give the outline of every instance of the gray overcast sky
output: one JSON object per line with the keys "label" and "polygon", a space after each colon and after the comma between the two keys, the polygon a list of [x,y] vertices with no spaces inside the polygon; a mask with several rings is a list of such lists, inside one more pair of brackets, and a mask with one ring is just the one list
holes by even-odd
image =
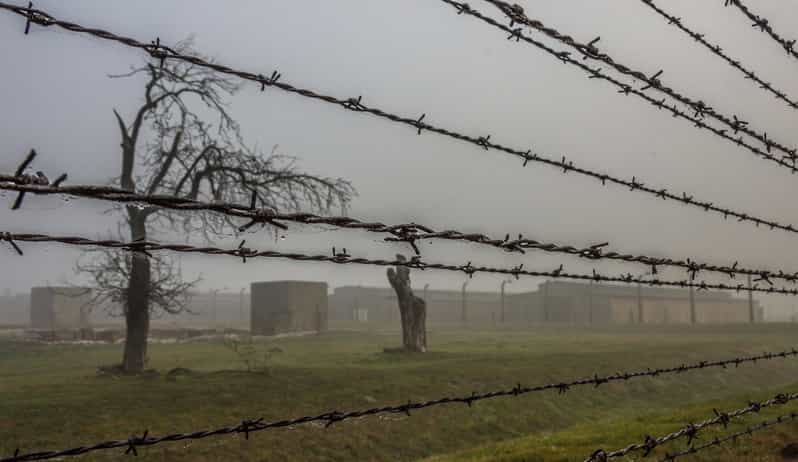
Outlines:
{"label": "gray overcast sky", "polygon": [[[798,176],[627,96],[530,46],[509,41],[500,33],[436,0],[176,1],[38,0],[36,6],[64,19],[149,41],[157,36],[167,45],[194,34],[196,49],[228,65],[267,74],[278,68],[286,82],[340,96],[363,96],[366,103],[411,116],[426,113],[430,122],[555,157],[565,155],[578,164],[663,187],[784,222],[798,224],[798,212],[793,205]],[[299,157],[305,170],[351,179],[360,193],[350,212],[354,217],[392,222],[410,221],[501,236],[508,232],[542,240],[583,245],[606,241],[616,250],[796,270],[798,236],[765,230],[613,187],[534,163],[523,169],[518,160],[427,133],[420,137],[408,128],[280,92],[247,84],[231,105],[248,141]],[[85,36],[34,26],[30,35],[23,35],[24,19],[0,12],[0,128],[0,171],[11,171],[32,147],[41,153],[34,166],[54,176],[66,170],[72,182],[105,182],[120,171],[119,137],[112,114],[113,107],[128,115],[141,100],[141,81],[107,78],[147,59],[141,52]],[[529,15],[585,41],[601,35],[600,49],[650,74],[664,68],[663,80],[683,93],[702,99],[722,113],[738,115],[782,143],[795,146],[797,113],[764,92],[654,14],[638,0],[522,0]],[[798,63],[733,9],[722,7],[721,1],[663,0],[661,5],[797,99]],[[278,261],[252,261],[243,265],[236,259],[184,257],[185,271],[204,274],[204,287],[240,288],[260,279],[325,279],[333,286],[349,284],[385,285],[383,269]],[[101,236],[113,227],[114,217],[100,215],[102,204],[36,197],[28,199],[22,211],[0,210],[2,230]],[[1,285],[17,290],[70,278],[77,252],[63,247],[27,244],[24,259],[4,248]],[[252,235],[249,242],[263,248],[329,252],[333,245],[363,256],[391,256],[403,246],[383,244],[376,235],[293,228],[282,241]],[[522,258],[464,244],[425,244],[426,259],[510,266],[524,262],[528,268],[553,269],[562,260],[571,271],[589,271],[592,264],[534,252]],[[798,21],[798,8],[788,2],[748,1],[789,37]],[[462,275],[415,272],[414,280],[437,287],[460,287]],[[474,289],[495,290],[501,279],[482,275],[470,282]],[[793,299],[770,297],[767,306],[792,307]],[[600,264],[596,267],[611,274],[630,269],[621,265]],[[536,280],[513,283],[513,290],[534,288]],[[490,4],[474,0],[472,6],[495,15]]]}

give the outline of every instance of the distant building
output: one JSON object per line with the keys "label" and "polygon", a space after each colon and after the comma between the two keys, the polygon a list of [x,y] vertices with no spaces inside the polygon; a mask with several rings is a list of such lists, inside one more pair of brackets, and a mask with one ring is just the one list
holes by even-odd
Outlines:
{"label": "distant building", "polygon": [[212,291],[194,291],[190,293],[189,312],[169,316],[168,319],[187,325],[198,325],[218,327],[223,326],[237,326],[242,327],[247,325],[250,315],[250,303],[251,299],[245,291],[229,292],[210,290]]}
{"label": "distant building", "polygon": [[[413,294],[427,301],[427,318],[428,322],[451,323],[461,323],[464,315],[468,322],[491,322],[498,317],[501,307],[500,293],[488,292],[465,291],[465,297],[463,291],[431,290],[415,289]],[[329,303],[331,319],[341,320],[372,321],[390,322],[399,319],[398,303],[395,291],[391,288],[344,286],[335,289],[329,297]]]}
{"label": "distant building", "polygon": [[[506,323],[551,323],[585,325],[615,324],[730,323],[748,323],[752,319],[748,300],[734,298],[729,292],[707,291],[691,291],[687,289],[644,287],[625,285],[588,284],[556,281],[542,283],[536,291],[505,295],[504,318]],[[467,323],[492,323],[501,320],[502,300],[499,292],[485,292],[430,290],[425,294],[423,290],[415,289],[414,294],[427,300],[427,318],[429,322],[461,323],[464,316]],[[394,292],[391,288],[359,287],[337,287],[329,299],[331,319],[365,321],[398,321],[398,303]],[[753,300],[753,316],[755,322],[763,322],[763,311],[758,302]]]}
{"label": "distant building", "polygon": [[[709,291],[694,291],[684,289],[621,285],[592,284],[547,281],[541,284],[536,292],[508,295],[509,318],[536,323],[599,324],[630,324],[749,323],[752,315],[748,300],[733,298],[729,292]],[[753,300],[753,320],[757,322],[763,321],[763,311],[758,302]]]}
{"label": "distant building", "polygon": [[326,331],[328,312],[327,283],[323,282],[289,281],[272,281],[251,283],[251,302],[250,329],[253,334],[270,335],[282,333],[305,331]]}
{"label": "distant building", "polygon": [[76,330],[90,327],[88,302],[91,298],[92,289],[67,287],[35,287],[31,289],[30,306],[30,327],[35,329],[58,330]]}

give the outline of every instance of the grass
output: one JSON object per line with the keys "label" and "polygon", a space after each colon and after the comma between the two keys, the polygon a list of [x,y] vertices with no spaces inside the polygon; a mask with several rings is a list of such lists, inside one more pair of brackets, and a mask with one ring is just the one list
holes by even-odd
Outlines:
{"label": "grass", "polygon": [[[96,374],[97,367],[119,361],[122,346],[32,345],[0,340],[0,459],[19,447],[23,452],[63,448],[109,439],[123,439],[148,429],[151,435],[199,430],[234,424],[245,418],[281,419],[332,410],[356,409],[510,387],[518,383],[529,385],[599,374],[786,349],[795,345],[796,327],[789,325],[583,329],[481,330],[430,329],[430,352],[422,355],[382,354],[383,347],[397,345],[399,332],[377,328],[359,331],[341,329],[318,336],[279,339],[260,346],[283,350],[272,356],[268,373],[245,373],[236,355],[219,342],[150,345],[151,367],[163,372],[180,366],[196,373],[172,379],[162,375],[116,378]],[[728,370],[714,369],[603,386],[574,388],[563,396],[548,392],[476,403],[471,410],[463,405],[442,406],[405,415],[366,418],[337,424],[327,429],[314,425],[260,432],[246,440],[238,435],[141,448],[138,460],[233,460],[406,461],[430,458],[435,461],[579,461],[599,446],[611,450],[642,439],[643,435],[669,433],[689,421],[708,417],[713,407],[736,409],[750,400],[763,400],[780,391],[798,391],[798,358],[763,362]],[[768,436],[741,443],[736,449],[755,458],[738,460],[775,460],[780,444],[798,435],[797,425],[786,425]],[[80,458],[89,461],[118,460],[122,451],[100,451]],[[726,451],[712,451],[705,460],[736,460]],[[798,405],[784,407],[785,411],[798,410]]]}

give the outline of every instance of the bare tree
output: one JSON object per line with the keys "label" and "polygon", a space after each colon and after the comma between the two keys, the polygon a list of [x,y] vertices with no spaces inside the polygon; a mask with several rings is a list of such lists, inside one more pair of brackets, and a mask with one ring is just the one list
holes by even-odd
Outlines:
{"label": "bare tree", "polygon": [[[387,276],[390,283],[397,295],[402,327],[403,343],[402,351],[413,352],[426,352],[427,345],[426,336],[426,301],[414,295],[411,286],[409,267],[400,266],[395,269],[388,267]],[[406,261],[403,255],[397,255],[397,261]]]}
{"label": "bare tree", "polygon": [[[75,272],[89,275],[93,283],[93,290],[86,291],[91,295],[86,305],[93,309],[104,308],[110,316],[126,317],[129,282],[133,264],[133,254],[107,249],[85,250],[83,257],[76,263]],[[175,314],[189,312],[190,291],[200,280],[199,278],[188,281],[184,279],[179,265],[168,254],[156,253],[149,256],[151,274],[149,288],[150,316],[156,318],[162,314]],[[117,233],[117,239],[122,240],[122,229]]]}
{"label": "bare tree", "polygon": [[[349,181],[313,175],[299,170],[295,158],[261,151],[244,143],[237,123],[228,111],[227,99],[241,88],[235,79],[189,63],[167,60],[162,67],[149,63],[113,78],[144,78],[144,102],[128,120],[115,109],[114,113],[121,136],[121,171],[116,183],[124,189],[146,194],[170,194],[192,199],[244,203],[282,210],[310,209],[317,212],[326,212],[335,208],[345,209],[356,193]],[[125,372],[138,372],[144,369],[151,310],[157,307],[173,312],[184,308],[181,296],[190,286],[176,279],[169,260],[134,252],[120,256],[104,253],[90,265],[83,265],[98,287],[123,305],[126,322],[126,339],[122,367]],[[188,235],[198,235],[208,240],[221,234],[240,231],[237,224],[227,217],[216,214],[179,213],[154,207],[130,204],[115,209],[123,214],[131,240],[145,240],[153,232],[184,232]],[[175,47],[182,52],[192,53],[190,39]]]}

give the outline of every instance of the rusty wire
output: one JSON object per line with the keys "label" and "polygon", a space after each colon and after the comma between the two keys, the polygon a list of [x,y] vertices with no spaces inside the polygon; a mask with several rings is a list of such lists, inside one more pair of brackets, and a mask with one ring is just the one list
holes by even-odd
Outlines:
{"label": "rusty wire", "polygon": [[667,266],[685,269],[692,280],[702,271],[722,273],[733,279],[738,274],[756,276],[757,280],[772,284],[772,279],[780,279],[793,283],[798,282],[798,272],[777,271],[739,267],[736,262],[732,265],[719,265],[699,262],[692,259],[677,259],[619,253],[606,250],[608,243],[604,243],[581,247],[544,242],[519,236],[513,240],[508,233],[504,239],[496,239],[480,233],[466,233],[456,230],[437,231],[423,224],[411,223],[390,225],[379,222],[365,222],[354,218],[338,216],[323,216],[307,213],[281,213],[269,208],[256,207],[255,201],[248,205],[217,202],[205,202],[168,195],[144,195],[111,186],[85,185],[62,186],[68,175],[62,174],[52,184],[44,173],[24,174],[25,170],[36,156],[36,150],[32,150],[13,175],[0,173],[0,190],[15,191],[19,194],[11,209],[19,209],[25,193],[52,195],[62,194],[85,198],[115,202],[147,204],[174,210],[189,211],[208,211],[249,220],[238,231],[243,231],[257,224],[267,224],[285,229],[283,222],[317,225],[329,225],[344,229],[353,229],[376,233],[391,234],[385,241],[409,243],[417,255],[421,254],[417,242],[432,240],[462,241],[489,246],[508,252],[523,253],[527,250],[541,250],[546,252],[567,254],[590,260],[612,260],[649,266],[656,275],[659,267]]}
{"label": "rusty wire", "polygon": [[[608,382],[714,367],[724,367],[728,365],[797,355],[798,351],[794,350],[713,362],[703,361],[693,365],[631,373],[619,373],[610,376],[585,379],[566,383],[556,383],[529,388],[518,385],[512,389],[472,395],[465,397],[449,397],[423,402],[411,402],[401,405],[346,412],[334,411],[317,415],[266,423],[263,418],[243,421],[237,425],[213,430],[153,437],[146,430],[141,437],[133,436],[125,440],[111,441],[59,451],[51,451],[22,454],[17,450],[11,458],[0,459],[0,462],[15,462],[50,459],[83,454],[104,449],[127,448],[126,453],[137,454],[137,447],[149,446],[169,441],[203,438],[227,434],[244,434],[247,439],[250,433],[271,428],[286,427],[314,422],[324,422],[328,426],[345,420],[386,413],[404,413],[410,416],[410,411],[444,404],[461,403],[471,406],[474,402],[504,396],[517,396],[531,392],[555,389],[564,394],[571,386],[590,385],[597,387]],[[363,105],[360,97],[345,100],[319,94],[279,82],[280,74],[275,71],[269,78],[206,62],[198,58],[182,55],[156,41],[151,44],[145,44],[98,29],[93,29],[58,20],[38,9],[17,7],[0,2],[0,8],[24,15],[27,19],[25,33],[29,30],[31,22],[46,26],[54,25],[76,32],[82,32],[142,49],[162,62],[166,59],[178,59],[257,82],[264,88],[268,86],[335,104],[356,112],[364,112],[416,127],[418,131],[427,130],[479,145],[485,149],[497,149],[522,157],[525,165],[531,160],[562,168],[565,172],[574,171],[600,179],[603,183],[610,181],[668,199],[676,200],[747,221],[796,232],[791,225],[781,225],[716,207],[709,203],[701,203],[684,194],[680,197],[665,191],[648,188],[634,179],[629,182],[575,167],[563,157],[562,161],[555,161],[508,148],[490,142],[490,137],[470,137],[423,123],[424,115],[417,119],[405,118]],[[666,285],[704,289],[714,288],[738,291],[745,288],[720,284],[643,280],[630,275],[621,277],[602,276],[594,271],[592,275],[575,275],[562,272],[562,268],[549,272],[535,272],[522,269],[523,265],[512,269],[503,269],[462,265],[457,266],[423,262],[417,257],[407,262],[400,260],[373,260],[351,257],[346,251],[329,256],[267,251],[254,251],[244,246],[244,240],[236,250],[184,245],[167,245],[146,241],[123,242],[110,240],[94,240],[75,237],[57,237],[38,234],[15,234],[4,232],[0,234],[0,240],[6,241],[21,255],[22,251],[16,242],[54,242],[82,246],[96,246],[120,249],[147,254],[152,251],[163,250],[233,256],[244,259],[258,257],[285,258],[301,261],[321,261],[341,264],[348,263],[387,266],[406,266],[417,269],[438,269],[463,272],[469,276],[481,272],[518,275],[558,277],[613,282],[640,283],[657,286]],[[87,186],[60,187],[65,175],[52,184],[43,175],[25,176],[19,170],[12,180],[4,179],[20,193],[13,208],[18,208],[26,192],[81,195],[85,197],[106,198],[118,192],[111,188]],[[773,399],[762,403],[753,403],[748,407],[730,414],[717,414],[716,418],[697,425],[692,425],[656,441],[649,439],[638,449],[652,450],[652,440],[658,445],[678,437],[687,436],[692,439],[697,431],[709,425],[727,424],[730,418],[757,411],[762,408],[796,399],[796,395],[780,395]],[[789,154],[793,166],[753,148],[755,153],[795,170],[796,150],[790,150],[747,128],[745,124],[735,118],[733,127],[765,143],[769,154],[771,145]],[[398,225],[402,227],[413,226],[414,237],[405,232],[397,231],[395,240],[404,240],[412,243],[419,239],[442,237],[442,233],[458,233],[426,231],[418,225]],[[210,209],[208,204],[169,202],[169,198],[149,196],[147,200],[162,201],[158,206],[188,209]],[[694,108],[701,117],[708,114],[728,124],[729,120],[717,114],[700,101],[680,100]],[[782,421],[788,417],[783,416],[774,421],[761,424],[723,439],[716,439],[702,447],[709,447]],[[249,216],[255,222],[290,220],[276,213],[269,216],[261,211],[257,217]],[[294,214],[296,219],[309,224],[314,219],[340,220],[344,217],[319,217],[306,214]],[[771,287],[766,289],[752,288],[747,290],[798,295],[798,290],[776,289]],[[670,94],[655,76],[650,79],[649,86]],[[486,240],[470,235],[463,235],[454,239],[478,241]],[[715,131],[697,118],[693,118],[697,126]],[[355,220],[347,223],[352,227],[370,225]],[[128,196],[115,199],[124,202],[141,201]],[[751,148],[740,139],[724,136],[738,144]],[[701,450],[701,446],[685,451],[685,455]],[[598,70],[591,70],[591,77],[606,78],[599,76]],[[673,460],[681,454],[666,456],[666,460]],[[656,102],[659,107],[669,107],[661,102]],[[486,0],[495,4],[505,4],[494,0]],[[605,55],[589,56],[597,60]],[[797,415],[793,413],[788,416],[793,420]],[[639,78],[632,70],[628,74]],[[635,92],[627,87],[626,93]],[[60,191],[71,188],[71,192]],[[572,41],[572,45],[582,45]],[[594,51],[593,42],[589,46]]]}
{"label": "rusty wire", "polygon": [[[750,128],[747,122],[742,120],[735,115],[731,118],[718,112],[701,100],[695,100],[681,94],[664,84],[659,76],[665,71],[661,70],[650,76],[621,64],[605,53],[599,51],[596,45],[600,38],[598,37],[587,44],[579,42],[573,38],[545,25],[540,21],[527,17],[521,7],[516,4],[512,5],[502,0],[484,0],[498,8],[511,19],[510,27],[504,31],[511,34],[510,39],[524,39],[520,29],[510,29],[516,24],[528,26],[578,51],[584,58],[603,62],[622,74],[633,78],[646,84],[641,90],[654,89],[689,107],[695,114],[694,119],[702,120],[707,115],[730,128],[735,134],[741,132],[761,142],[765,147],[765,151],[746,143],[742,143],[727,134],[727,130],[712,130],[712,132],[745,147],[754,154],[788,168],[795,174],[798,149],[785,146],[768,137],[767,133],[760,133]],[[440,0],[451,5],[458,4],[460,11],[464,8],[475,11],[466,4],[450,0]],[[775,148],[784,153],[781,159],[771,154],[771,148]],[[594,70],[586,66],[579,66],[594,76]],[[703,124],[694,124],[698,129],[710,127]],[[534,40],[524,40],[541,48]],[[640,96],[640,92],[636,92],[635,95]]]}
{"label": "rusty wire", "polygon": [[[425,130],[475,145],[483,149],[500,151],[521,158],[525,167],[530,162],[537,162],[559,169],[564,173],[573,172],[599,180],[604,186],[608,182],[666,200],[670,200],[722,215],[726,219],[731,218],[789,232],[798,232],[793,225],[760,218],[724,207],[718,206],[711,202],[698,200],[685,192],[679,193],[670,192],[667,188],[658,188],[647,186],[636,177],[627,180],[577,166],[563,155],[560,160],[542,156],[527,150],[510,147],[491,141],[491,136],[477,136],[464,134],[432,125],[426,121],[426,114],[416,117],[401,116],[364,104],[362,98],[340,98],[322,94],[286,83],[279,72],[275,71],[270,76],[237,70],[223,65],[206,61],[198,57],[182,54],[161,44],[159,40],[148,44],[100,29],[88,28],[69,22],[58,20],[41,10],[16,6],[0,1],[0,9],[18,14],[37,24],[45,26],[55,26],[78,33],[83,33],[145,51],[154,58],[163,61],[167,59],[179,60],[258,83],[262,90],[271,87],[312,99],[335,105],[354,112],[361,112],[412,127],[419,135]],[[606,80],[621,86],[624,93],[639,94],[655,106],[669,110],[676,116],[689,119],[699,126],[726,137],[726,131],[717,129],[679,110],[653,98],[594,69],[570,57],[569,53],[560,53],[547,47],[545,49],[564,61],[578,65],[591,73],[591,77]],[[490,18],[480,14],[458,2],[441,0],[513,34],[518,33]],[[737,144],[746,145],[741,137],[733,139]],[[524,40],[533,40],[519,33]]]}
{"label": "rusty wire", "polygon": [[509,268],[475,266],[470,262],[459,265],[439,263],[429,263],[422,260],[420,256],[414,256],[410,260],[398,259],[390,260],[355,257],[347,253],[345,248],[339,253],[334,246],[331,254],[309,254],[294,252],[282,252],[270,250],[258,251],[244,246],[247,241],[242,241],[236,249],[227,249],[210,246],[196,246],[188,244],[162,244],[151,241],[139,240],[129,242],[107,239],[99,240],[73,236],[54,236],[42,234],[16,233],[0,231],[0,242],[7,241],[20,256],[24,254],[18,242],[47,243],[58,243],[81,247],[101,247],[136,252],[151,256],[150,252],[165,250],[182,253],[231,256],[240,258],[244,261],[253,258],[273,258],[303,261],[380,266],[384,267],[399,266],[420,270],[438,270],[463,273],[470,278],[475,274],[497,274],[515,277],[519,280],[520,276],[631,284],[637,284],[658,287],[692,288],[701,291],[712,290],[720,290],[752,292],[798,296],[798,289],[793,289],[771,285],[764,287],[754,284],[750,287],[743,284],[734,285],[691,280],[663,280],[655,278],[648,279],[628,273],[618,276],[601,275],[594,269],[591,274],[567,273],[562,264],[555,270],[548,271],[524,269],[524,264]]}
{"label": "rusty wire", "polygon": [[752,426],[748,426],[744,429],[727,435],[722,437],[717,437],[705,443],[698,446],[691,446],[690,448],[674,453],[668,453],[662,458],[658,462],[672,462],[680,458],[692,455],[704,450],[717,447],[729,442],[736,443],[739,438],[745,436],[750,436],[754,433],[778,425],[793,421],[798,419],[798,413],[792,412],[788,414],[779,416],[773,419],[764,421],[758,424]]}
{"label": "rusty wire", "polygon": [[753,71],[742,65],[741,61],[733,59],[727,54],[723,50],[719,45],[714,45],[708,42],[705,38],[705,34],[701,34],[694,31],[685,26],[681,19],[666,12],[662,8],[655,4],[654,0],[640,0],[665,19],[667,20],[668,24],[673,25],[685,33],[697,42],[701,44],[711,52],[724,60],[731,66],[743,73],[746,78],[758,84],[760,88],[770,93],[780,100],[786,103],[793,109],[798,109],[798,101],[791,98],[784,92],[776,88],[770,83],[763,80]]}
{"label": "rusty wire", "polygon": [[743,4],[741,0],[724,0],[724,7],[734,6],[740,10],[745,16],[753,22],[752,27],[757,28],[769,35],[774,40],[780,44],[790,56],[798,59],[798,54],[795,49],[796,40],[788,40],[777,33],[770,25],[769,20],[765,17],[754,14],[750,8]]}
{"label": "rusty wire", "polygon": [[128,454],[137,454],[137,448],[169,442],[204,439],[210,437],[232,434],[242,434],[248,439],[249,434],[269,429],[291,427],[315,422],[322,423],[327,427],[343,421],[384,414],[404,414],[410,416],[412,411],[449,404],[466,404],[469,408],[476,402],[503,397],[517,397],[532,393],[547,391],[556,391],[560,394],[566,394],[572,387],[591,386],[596,389],[605,384],[646,377],[654,377],[710,368],[723,368],[761,361],[798,356],[798,351],[794,348],[776,353],[765,353],[753,356],[746,356],[716,361],[703,361],[664,368],[650,369],[632,372],[619,372],[605,376],[594,375],[583,379],[526,387],[519,383],[509,389],[478,393],[465,396],[448,396],[426,401],[410,401],[401,405],[378,407],[362,410],[339,411],[335,410],[315,415],[289,419],[269,421],[262,417],[243,421],[237,424],[210,430],[203,430],[186,433],[176,433],[158,437],[152,436],[146,431],[140,436],[132,436],[128,439],[108,441],[61,450],[21,453],[20,449],[16,450],[13,456],[0,459],[0,462],[25,462],[83,455],[94,451],[125,448]]}
{"label": "rusty wire", "polygon": [[610,452],[600,449],[592,453],[584,462],[606,462],[612,459],[623,457],[636,452],[642,452],[644,457],[648,457],[654,449],[669,442],[683,438],[687,438],[687,444],[690,445],[700,432],[708,427],[719,426],[727,427],[732,419],[739,418],[753,413],[757,413],[764,409],[775,406],[785,405],[798,399],[798,393],[791,394],[779,394],[770,399],[760,402],[749,402],[748,406],[734,411],[724,412],[713,409],[714,417],[705,420],[696,424],[691,423],[678,430],[666,435],[656,438],[647,435],[643,442],[630,445],[622,449]]}

